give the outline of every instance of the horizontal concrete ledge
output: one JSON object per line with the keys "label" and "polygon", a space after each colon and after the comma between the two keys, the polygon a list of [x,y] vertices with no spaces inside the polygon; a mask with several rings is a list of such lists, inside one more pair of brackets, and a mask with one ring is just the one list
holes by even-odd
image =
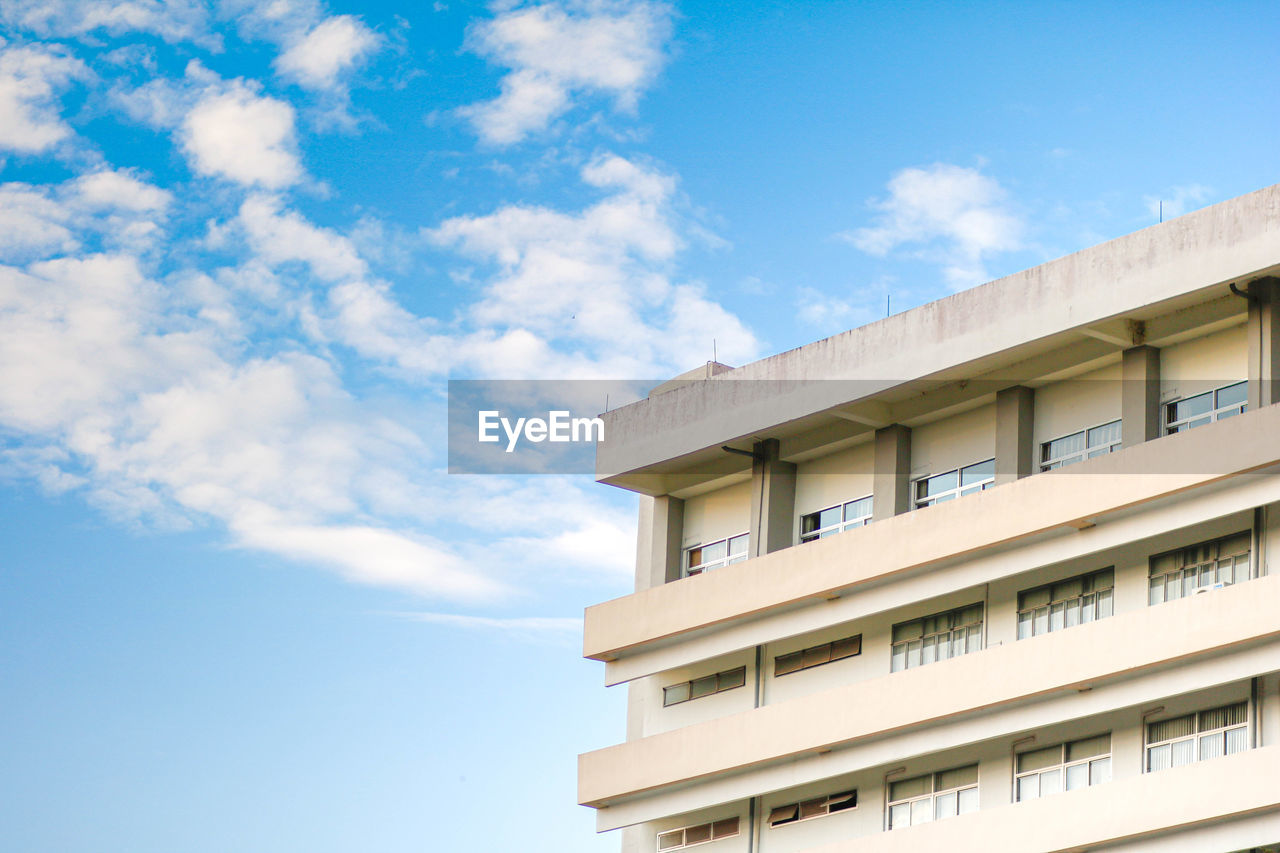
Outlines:
{"label": "horizontal concrete ledge", "polygon": [[[926,850],[944,850],[950,853],[989,853],[996,850],[1025,853],[1076,853],[1102,846],[1153,837],[1280,809],[1280,747],[1273,746],[1026,802],[1005,805],[938,822],[845,840],[811,849],[810,853],[915,853]],[[1229,853],[1226,849],[1212,849],[1203,853]]]}
{"label": "horizontal concrete ledge", "polygon": [[995,647],[962,657],[843,686],[812,695],[684,727],[579,755],[579,802],[598,808],[627,797],[885,736],[979,712],[1132,677],[1183,661],[1198,660],[1280,636],[1280,576],[1272,576],[1011,644]]}
{"label": "horizontal concrete ledge", "polygon": [[1064,469],[1038,474],[955,501],[887,519],[825,539],[782,550],[698,576],[655,587],[586,608],[584,626],[584,656],[610,661],[681,635],[811,601],[855,591],[860,586],[1040,534],[1104,522],[1107,515],[1222,480],[1263,470],[1280,462],[1280,418],[1280,406],[1272,406],[1176,435],[1168,436]]}
{"label": "horizontal concrete ledge", "polygon": [[[598,479],[645,490],[629,478],[667,461],[699,453],[736,439],[764,434],[779,425],[779,408],[766,388],[751,389],[749,380],[855,379],[913,381],[966,365],[980,370],[998,354],[1032,346],[1053,336],[1116,318],[1142,314],[1144,308],[1265,273],[1278,262],[1276,245],[1280,236],[1280,188],[1280,184],[1235,198],[896,315],[609,412],[605,416],[607,441],[596,457]],[[819,393],[799,395],[784,408],[787,421],[807,417],[852,401]]]}

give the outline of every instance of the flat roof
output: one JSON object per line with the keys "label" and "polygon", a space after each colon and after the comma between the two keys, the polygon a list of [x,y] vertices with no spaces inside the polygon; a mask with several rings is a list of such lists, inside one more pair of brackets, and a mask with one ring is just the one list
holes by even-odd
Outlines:
{"label": "flat roof", "polygon": [[807,345],[676,387],[604,414],[606,440],[597,447],[597,480],[651,495],[667,494],[740,473],[750,462],[720,449],[726,445],[748,450],[753,440],[782,439],[784,458],[843,441],[900,420],[904,401],[941,408],[1038,377],[1097,361],[1136,344],[1169,344],[1191,329],[1237,322],[1247,308],[1226,287],[1280,272],[1280,186],[1276,184]]}

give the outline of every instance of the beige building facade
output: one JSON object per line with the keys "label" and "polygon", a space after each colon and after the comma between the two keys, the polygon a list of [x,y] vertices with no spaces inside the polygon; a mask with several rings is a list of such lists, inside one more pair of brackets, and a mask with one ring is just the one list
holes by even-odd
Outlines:
{"label": "beige building facade", "polygon": [[629,692],[626,741],[579,757],[579,798],[628,853],[698,849],[713,853],[798,853],[802,851],[1280,851],[1280,405],[1280,186],[1265,189],[736,370],[714,364],[656,388],[646,400],[609,412],[596,463],[599,481],[641,494],[635,593],[587,609],[583,653],[603,663],[606,685]]}

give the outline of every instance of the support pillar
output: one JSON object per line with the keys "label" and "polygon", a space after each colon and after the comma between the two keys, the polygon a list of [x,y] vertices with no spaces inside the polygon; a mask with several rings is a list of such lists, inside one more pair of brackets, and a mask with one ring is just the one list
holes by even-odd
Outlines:
{"label": "support pillar", "polygon": [[1024,386],[1015,386],[998,391],[996,397],[996,429],[995,484],[998,485],[1028,476],[1035,470],[1033,435],[1034,403],[1034,390]]}
{"label": "support pillar", "polygon": [[1158,348],[1143,345],[1124,350],[1122,358],[1121,408],[1122,420],[1122,447],[1130,447],[1160,436],[1160,354]]}
{"label": "support pillar", "polygon": [[[1249,346],[1248,405],[1250,411],[1280,402],[1280,279],[1268,277],[1250,283],[1248,287],[1249,301],[1247,330]],[[1221,377],[1225,380],[1231,377]]]}
{"label": "support pillar", "polygon": [[757,557],[794,545],[796,473],[796,464],[780,460],[780,443],[776,438],[753,443],[754,458],[752,465],[752,516],[750,524],[750,556]]}
{"label": "support pillar", "polygon": [[879,520],[907,512],[911,509],[910,478],[911,456],[911,429],[899,424],[893,425],[876,430],[874,440],[873,520]]}
{"label": "support pillar", "polygon": [[635,586],[636,592],[678,579],[681,572],[681,550],[684,522],[684,500],[667,495],[652,497],[641,495],[639,503],[639,510]]}

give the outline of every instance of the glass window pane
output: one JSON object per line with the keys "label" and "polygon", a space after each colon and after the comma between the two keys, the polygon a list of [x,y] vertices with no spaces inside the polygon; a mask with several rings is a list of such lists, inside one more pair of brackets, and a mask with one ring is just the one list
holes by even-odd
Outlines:
{"label": "glass window pane", "polygon": [[1212,400],[1213,396],[1212,392],[1206,392],[1169,404],[1169,422],[1181,421],[1194,416],[1204,414],[1212,410],[1213,406]]}
{"label": "glass window pane", "polygon": [[1025,611],[1018,614],[1017,629],[1017,638],[1020,640],[1032,636],[1032,615],[1029,611]]}
{"label": "glass window pane", "polygon": [[1171,765],[1171,746],[1167,744],[1149,748],[1147,753],[1148,763],[1147,771],[1152,772],[1169,768]]}
{"label": "glass window pane", "polygon": [[1047,748],[1025,752],[1017,755],[1017,772],[1022,773],[1051,767],[1062,763],[1062,746],[1056,746]]}
{"label": "glass window pane", "polygon": [[837,506],[823,510],[819,514],[819,526],[823,528],[839,524],[842,519],[842,508]]}
{"label": "glass window pane", "polygon": [[906,669],[907,653],[907,645],[903,643],[894,646],[893,649],[891,663],[891,672],[897,672]]}
{"label": "glass window pane", "polygon": [[1089,763],[1090,771],[1090,780],[1089,784],[1094,785],[1106,783],[1111,781],[1111,758],[1100,758],[1094,760]]}
{"label": "glass window pane", "polygon": [[861,635],[857,635],[852,637],[844,638],[834,641],[831,645],[831,659],[836,660],[860,654],[861,650]]}
{"label": "glass window pane", "polygon": [[923,632],[923,624],[921,620],[916,620],[899,624],[894,626],[892,640],[896,643],[905,640],[919,638]]}
{"label": "glass window pane", "polygon": [[932,802],[932,798],[926,798],[915,801],[911,804],[911,821],[912,825],[916,825],[929,822],[933,819]]}
{"label": "glass window pane", "polygon": [[712,836],[712,825],[710,823],[686,828],[685,833],[685,841],[686,845],[691,845],[697,843],[711,840]]}
{"label": "glass window pane", "polygon": [[937,784],[935,790],[944,790],[978,783],[978,765],[974,764],[937,773]]}
{"label": "glass window pane", "polygon": [[936,660],[936,636],[930,636],[924,638],[921,652],[920,661],[922,665],[931,663]]}
{"label": "glass window pane", "polygon": [[1199,756],[1200,760],[1206,760],[1218,757],[1224,754],[1224,734],[1220,733],[1216,733],[1211,735],[1207,735],[1200,738],[1199,747]]}
{"label": "glass window pane", "polygon": [[660,834],[658,838],[658,850],[666,850],[676,848],[683,844],[684,833],[683,829]]}
{"label": "glass window pane", "polygon": [[1041,796],[1047,796],[1053,794],[1060,793],[1062,789],[1061,771],[1057,769],[1046,771],[1040,774],[1040,790]]}
{"label": "glass window pane", "polygon": [[782,675],[797,671],[802,668],[802,652],[796,652],[779,656],[775,658],[775,676]]}
{"label": "glass window pane", "polygon": [[1185,716],[1149,724],[1147,742],[1152,743],[1187,736],[1195,732],[1195,714]]}
{"label": "glass window pane", "polygon": [[734,537],[729,540],[729,553],[734,555],[747,553],[749,538],[749,534],[743,534],[738,536]]}
{"label": "glass window pane", "polygon": [[890,829],[897,828],[910,825],[910,804],[903,804],[893,805],[890,809]]}
{"label": "glass window pane", "polygon": [[1226,754],[1230,755],[1244,751],[1247,747],[1247,727],[1239,727],[1241,728],[1231,729],[1226,732]]}
{"label": "glass window pane", "polygon": [[734,670],[723,672],[718,675],[718,690],[722,691],[735,688],[740,687],[745,685],[745,667],[741,667]]}
{"label": "glass window pane", "polygon": [[1078,597],[1084,592],[1083,585],[1084,578],[1078,577],[1056,583],[1052,587],[1052,599],[1056,601],[1065,599]]}
{"label": "glass window pane", "polygon": [[1065,787],[1068,792],[1089,786],[1089,766],[1086,762],[1067,766],[1065,772]]}
{"label": "glass window pane", "polygon": [[1247,402],[1247,382],[1242,382],[1217,390],[1217,408],[1242,404]]}
{"label": "glass window pane", "polygon": [[1114,443],[1121,441],[1121,421],[1117,420],[1088,430],[1088,446],[1091,448]]}
{"label": "glass window pane", "polygon": [[1164,589],[1165,585],[1163,576],[1151,578],[1149,585],[1149,604],[1153,605],[1163,603],[1164,601]]}
{"label": "glass window pane", "polygon": [[1195,745],[1193,740],[1189,739],[1184,741],[1175,741],[1172,745],[1171,766],[1178,767],[1192,763],[1195,759]]}
{"label": "glass window pane", "polygon": [[979,803],[978,790],[975,786],[960,791],[959,795],[958,808],[959,814],[965,814],[977,811]]}
{"label": "glass window pane", "polygon": [[722,559],[727,555],[727,544],[724,540],[702,547],[702,563],[713,562]]}
{"label": "glass window pane", "polygon": [[955,792],[941,794],[935,798],[935,818],[940,819],[955,816],[958,812],[957,796]]}
{"label": "glass window pane", "polygon": [[1017,797],[1018,801],[1025,801],[1035,799],[1039,797],[1039,774],[1032,774],[1027,776],[1021,777],[1017,780]]}
{"label": "glass window pane", "polygon": [[921,665],[921,651],[922,643],[918,640],[914,640],[909,643],[907,649],[907,656],[906,665],[908,668]]}
{"label": "glass window pane", "polygon": [[890,790],[890,800],[894,802],[930,793],[932,789],[932,775],[925,775],[891,783]]}
{"label": "glass window pane", "polygon": [[1058,603],[1050,606],[1049,625],[1050,632],[1061,630],[1064,626],[1065,619],[1064,612],[1064,603]]}
{"label": "glass window pane", "polygon": [[845,521],[849,521],[860,518],[864,518],[872,515],[873,507],[873,498],[867,497],[845,504],[844,511],[844,517]]}
{"label": "glass window pane", "polygon": [[1097,618],[1105,618],[1113,615],[1113,591],[1109,589],[1101,591],[1097,594]]}
{"label": "glass window pane", "polygon": [[982,640],[980,627],[970,627],[968,630],[968,635],[966,639],[966,653],[973,653],[981,650],[981,646]]}
{"label": "glass window pane", "polygon": [[675,704],[686,701],[690,698],[690,683],[683,683],[664,688],[664,706]]}
{"label": "glass window pane", "polygon": [[690,698],[694,699],[709,695],[717,691],[717,675],[712,675],[691,681]]}
{"label": "glass window pane", "polygon": [[737,835],[739,831],[739,817],[733,817],[717,821],[713,824],[712,829],[713,837],[717,839]]}
{"label": "glass window pane", "polygon": [[802,665],[804,668],[815,666],[829,662],[831,658],[831,648],[830,644],[825,644],[803,650],[802,655]]}
{"label": "glass window pane", "polygon": [[965,467],[960,472],[960,486],[966,486],[982,482],[993,478],[995,471],[995,460],[991,459]]}
{"label": "glass window pane", "polygon": [[1085,446],[1085,432],[1079,432],[1046,443],[1044,446],[1042,460],[1046,461],[1082,451]]}
{"label": "glass window pane", "polygon": [[1066,751],[1066,761],[1070,762],[1099,755],[1110,753],[1110,734],[1105,734],[1096,737],[1080,740],[1067,744]]}
{"label": "glass window pane", "polygon": [[1038,608],[1034,613],[1033,622],[1033,634],[1038,635],[1048,633],[1049,629],[1049,610],[1048,606]]}
{"label": "glass window pane", "polygon": [[958,484],[958,471],[951,471],[919,481],[917,485],[918,489],[918,497],[923,498],[930,497],[956,488]]}
{"label": "glass window pane", "polygon": [[1050,600],[1050,587],[1042,587],[1040,588],[1031,590],[1024,593],[1020,596],[1020,609],[1032,609],[1039,606],[1048,604]]}
{"label": "glass window pane", "polygon": [[1065,627],[1072,627],[1081,623],[1081,619],[1080,613],[1081,607],[1081,603],[1079,599],[1068,601],[1065,606]]}

